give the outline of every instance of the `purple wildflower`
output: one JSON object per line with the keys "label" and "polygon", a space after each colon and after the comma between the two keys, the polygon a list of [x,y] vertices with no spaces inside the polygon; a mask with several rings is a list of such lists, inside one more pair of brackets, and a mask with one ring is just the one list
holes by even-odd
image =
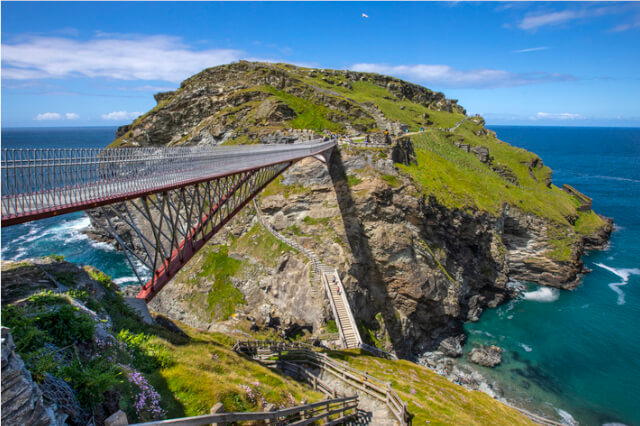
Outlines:
{"label": "purple wildflower", "polygon": [[134,407],[139,418],[143,419],[150,418],[154,420],[160,419],[166,415],[166,413],[160,406],[160,395],[140,372],[129,366],[121,365],[127,376],[128,381],[136,386],[141,392],[134,396]]}

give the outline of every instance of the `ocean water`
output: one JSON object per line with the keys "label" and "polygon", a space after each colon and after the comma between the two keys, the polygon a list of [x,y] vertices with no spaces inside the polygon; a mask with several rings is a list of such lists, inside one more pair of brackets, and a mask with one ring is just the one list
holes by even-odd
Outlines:
{"label": "ocean water", "polygon": [[[479,322],[466,325],[469,338],[464,350],[469,351],[475,344],[496,344],[503,348],[503,363],[494,369],[477,367],[499,382],[508,397],[524,405],[583,424],[594,425],[616,422],[640,426],[640,229],[640,129],[491,126],[502,140],[535,152],[553,169],[554,184],[568,183],[592,197],[594,209],[599,213],[614,218],[616,225],[608,250],[590,252],[583,260],[592,272],[584,277],[582,285],[572,292],[539,287],[525,283],[529,287],[523,298],[485,312]],[[82,212],[1,229],[2,259],[16,260],[61,253],[68,261],[95,266],[113,277],[118,284],[135,284],[135,277],[124,256],[108,245],[91,241],[82,232],[90,222]],[[2,148],[67,147],[104,147],[114,139],[115,127],[105,128],[2,129]]]}
{"label": "ocean water", "polygon": [[480,344],[495,344],[503,348],[503,363],[493,369],[479,367],[483,373],[495,379],[503,388],[507,396],[533,408],[542,408],[546,413],[588,425],[612,423],[640,425],[640,129],[551,127],[490,126],[502,140],[537,153],[552,170],[554,185],[569,184],[593,198],[593,207],[596,212],[615,219],[616,229],[606,250],[589,252],[584,259],[585,264],[592,272],[583,277],[581,286],[572,292],[540,287],[529,283],[523,298],[485,312],[477,323],[467,324],[468,340],[465,346],[465,352]]}
{"label": "ocean water", "polygon": [[[89,218],[82,212],[68,214],[5,228],[1,232],[1,256],[3,260],[19,260],[34,257],[46,256],[52,254],[63,255],[68,261],[80,264],[92,265],[113,277],[116,283],[122,285],[135,284],[137,280],[124,255],[108,244],[92,241],[83,232],[89,225]],[[2,148],[103,148],[115,138],[115,127],[85,127],[83,128],[72,128],[2,129]]]}

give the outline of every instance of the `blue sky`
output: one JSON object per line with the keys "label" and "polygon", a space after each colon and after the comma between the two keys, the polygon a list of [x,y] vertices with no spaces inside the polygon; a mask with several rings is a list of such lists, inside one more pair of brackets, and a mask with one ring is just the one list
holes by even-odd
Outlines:
{"label": "blue sky", "polygon": [[117,2],[2,2],[2,126],[72,126],[125,124],[155,105],[152,93],[177,88],[181,81],[205,68],[243,59],[285,62],[314,67],[369,71],[390,74],[445,93],[447,97],[458,99],[468,112],[482,114],[489,124],[640,126],[640,3],[534,3],[396,2],[313,3]]}

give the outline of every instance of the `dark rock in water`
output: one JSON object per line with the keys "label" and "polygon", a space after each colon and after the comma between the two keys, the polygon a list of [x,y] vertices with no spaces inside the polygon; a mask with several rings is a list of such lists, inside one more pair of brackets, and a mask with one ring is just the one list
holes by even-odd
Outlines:
{"label": "dark rock in water", "polygon": [[489,346],[483,346],[472,349],[468,354],[468,359],[472,362],[476,364],[481,365],[488,367],[493,367],[501,363],[501,355],[502,349],[494,345]]}
{"label": "dark rock in water", "polygon": [[445,339],[440,342],[439,349],[441,351],[447,356],[454,357],[461,357],[463,352],[461,343],[464,337],[458,336],[453,336]]}

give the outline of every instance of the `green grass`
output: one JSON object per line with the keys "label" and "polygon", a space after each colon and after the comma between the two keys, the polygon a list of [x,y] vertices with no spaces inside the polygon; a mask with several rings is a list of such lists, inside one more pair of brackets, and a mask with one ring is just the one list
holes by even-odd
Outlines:
{"label": "green grass", "polygon": [[[167,389],[181,404],[168,413],[168,418],[179,416],[191,416],[207,414],[214,403],[220,401],[227,412],[240,411],[261,411],[265,408],[262,399],[279,407],[286,407],[299,403],[303,399],[313,402],[322,399],[322,395],[295,381],[241,355],[236,354],[231,348],[235,341],[224,334],[200,332],[181,324],[179,325],[189,334],[189,342],[182,344],[174,344],[163,338],[152,338],[153,343],[165,347],[172,355],[175,361],[171,367],[159,369],[158,374],[166,384]],[[250,388],[252,393],[261,397],[252,399],[244,386]]]}
{"label": "green grass", "polygon": [[347,182],[350,187],[356,186],[357,185],[363,181],[362,179],[357,177],[357,176],[349,174],[347,174]]}
{"label": "green grass", "polygon": [[331,85],[321,80],[321,77],[312,78],[307,76],[304,80],[318,86],[332,90],[342,95],[347,99],[358,103],[371,102],[375,103],[384,114],[387,117],[393,121],[401,122],[408,125],[410,131],[415,131],[424,126],[426,119],[422,117],[425,113],[429,114],[428,120],[432,121],[435,128],[441,127],[446,128],[452,127],[465,117],[463,114],[440,111],[406,100],[400,100],[388,90],[369,81],[357,81],[351,83],[353,89],[349,89],[341,86]]}
{"label": "green grass", "polygon": [[326,329],[328,333],[338,333],[339,331],[335,320],[329,320],[326,325]]}
{"label": "green grass", "polygon": [[409,412],[413,415],[413,424],[418,425],[428,424],[439,425],[534,425],[530,420],[515,410],[495,400],[481,391],[470,391],[449,381],[424,367],[404,360],[394,361],[373,357],[359,350],[331,352],[330,356],[345,361],[351,366],[361,371],[365,371],[379,379],[390,383],[400,398],[408,403]]}
{"label": "green grass", "polygon": [[496,215],[500,213],[504,202],[523,210],[549,219],[560,224],[568,225],[567,217],[575,215],[576,211],[570,196],[554,186],[548,189],[543,182],[537,182],[529,176],[528,169],[522,162],[531,160],[534,155],[524,150],[518,149],[498,141],[487,142],[491,155],[503,164],[507,164],[517,175],[523,188],[511,184],[478,160],[474,155],[457,148],[447,139],[444,132],[433,131],[413,136],[418,165],[398,165],[398,167],[412,177],[426,196],[432,195],[441,203],[448,207],[461,209],[470,212],[480,210]]}
{"label": "green grass", "polygon": [[231,247],[235,251],[240,252],[263,263],[268,266],[275,267],[282,253],[297,253],[297,251],[277,239],[259,224],[255,224],[250,230],[237,239]]}
{"label": "green grass", "polygon": [[394,175],[382,174],[381,176],[382,180],[383,180],[388,183],[391,187],[395,188],[400,187],[401,183],[398,177]]}
{"label": "green grass", "polygon": [[211,314],[211,319],[220,320],[225,320],[235,313],[235,306],[242,304],[246,304],[243,293],[232,284],[231,279],[238,271],[242,266],[242,261],[233,258],[228,255],[228,247],[224,245],[220,245],[207,253],[201,269],[197,276],[207,278],[214,281],[207,295],[207,311]]}
{"label": "green grass", "polygon": [[308,225],[321,225],[326,226],[332,218],[331,217],[313,218],[309,217],[311,216],[305,216],[303,220],[304,223]]}
{"label": "green grass", "polygon": [[285,198],[289,198],[291,195],[307,193],[311,191],[311,189],[301,184],[289,185],[282,184],[284,178],[280,175],[269,184],[261,193],[261,197],[266,197],[278,194],[282,194]]}
{"label": "green grass", "polygon": [[[311,129],[320,132],[326,129],[335,132],[345,132],[344,126],[328,119],[330,112],[324,105],[318,104],[277,89],[271,86],[265,86],[264,90],[270,93],[288,105],[296,114],[296,118],[290,121],[291,126],[298,129]],[[330,113],[336,113],[334,110]]]}
{"label": "green grass", "polygon": [[603,225],[603,221],[593,210],[588,212],[578,212],[578,218],[574,225],[576,232],[582,235],[589,235],[594,233],[598,231]]}

